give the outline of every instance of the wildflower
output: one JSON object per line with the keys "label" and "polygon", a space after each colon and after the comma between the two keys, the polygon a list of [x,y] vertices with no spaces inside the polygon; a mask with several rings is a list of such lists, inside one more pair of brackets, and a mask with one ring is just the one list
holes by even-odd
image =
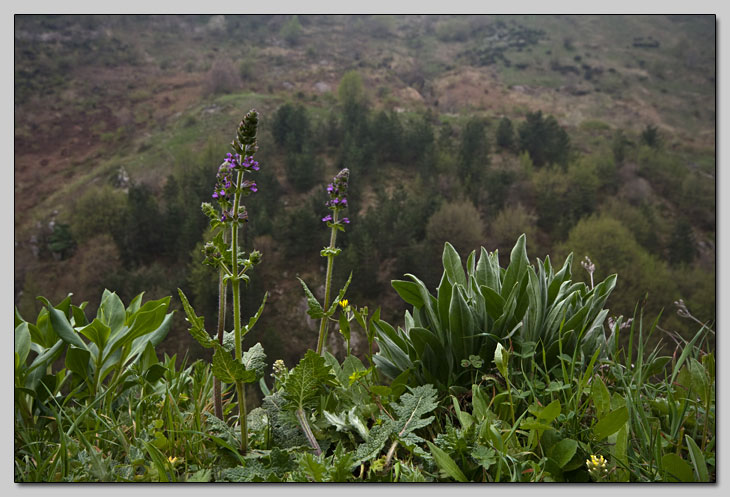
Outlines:
{"label": "wildflower", "polygon": [[280,359],[277,359],[272,366],[273,372],[271,376],[275,378],[285,376],[288,372],[284,362]]}
{"label": "wildflower", "polygon": [[[348,191],[349,169],[344,168],[333,178],[333,182],[327,185],[327,192],[329,196],[329,200],[324,204],[335,213],[347,207],[348,205],[347,195]],[[332,214],[322,218],[322,222],[328,222],[333,220]],[[349,223],[349,219],[344,218],[340,221],[343,223]]]}
{"label": "wildflower", "polygon": [[344,310],[347,307],[349,302],[348,299],[344,299],[339,302],[339,304]]}
{"label": "wildflower", "polygon": [[598,481],[608,474],[607,462],[602,455],[597,456],[592,454],[589,459],[586,460],[586,465],[589,473],[594,479],[594,480]]}

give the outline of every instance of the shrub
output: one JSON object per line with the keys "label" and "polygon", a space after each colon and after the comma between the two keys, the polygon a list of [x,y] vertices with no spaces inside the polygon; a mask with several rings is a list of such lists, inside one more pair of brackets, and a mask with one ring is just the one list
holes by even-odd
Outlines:
{"label": "shrub", "polygon": [[204,83],[204,90],[207,95],[227,94],[232,92],[240,87],[240,78],[238,72],[228,60],[216,60],[213,64],[206,76]]}
{"label": "shrub", "polygon": [[448,241],[460,252],[470,251],[478,247],[484,240],[484,229],[480,214],[472,202],[466,200],[461,201],[448,202],[441,205],[430,218],[426,227],[426,239],[434,246],[441,246]]}

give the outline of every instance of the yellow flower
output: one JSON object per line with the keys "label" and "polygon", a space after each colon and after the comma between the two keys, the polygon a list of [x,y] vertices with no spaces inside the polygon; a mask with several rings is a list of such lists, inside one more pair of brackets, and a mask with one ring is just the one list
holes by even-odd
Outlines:
{"label": "yellow flower", "polygon": [[177,461],[178,458],[176,457],[169,456],[168,459],[169,462],[174,466]]}
{"label": "yellow flower", "polygon": [[344,309],[348,306],[349,301],[346,299],[339,301],[340,306]]}
{"label": "yellow flower", "polygon": [[607,462],[602,455],[597,456],[592,454],[589,459],[586,460],[586,464],[589,474],[594,477],[595,480],[600,480],[602,476],[604,476],[608,474]]}

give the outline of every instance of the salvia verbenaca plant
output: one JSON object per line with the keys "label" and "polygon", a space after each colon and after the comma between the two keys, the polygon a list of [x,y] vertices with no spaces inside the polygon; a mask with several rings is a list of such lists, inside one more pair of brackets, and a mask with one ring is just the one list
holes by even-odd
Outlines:
{"label": "salvia verbenaca plant", "polygon": [[347,195],[348,191],[349,169],[344,168],[334,177],[333,182],[326,187],[329,198],[326,204],[331,213],[322,218],[322,222],[325,222],[330,229],[330,245],[321,250],[320,255],[328,259],[325,281],[325,289],[324,302],[321,306],[304,281],[299,278],[307,297],[309,308],[307,312],[313,319],[320,319],[320,326],[316,351],[320,355],[324,354],[329,319],[335,313],[337,305],[343,298],[351,280],[352,273],[334,301],[330,305],[329,301],[334,263],[334,259],[342,250],[336,247],[336,240],[337,232],[346,230],[344,225],[349,223],[349,218],[340,216],[340,212],[348,207]]}
{"label": "salvia verbenaca plant", "polygon": [[450,243],[445,243],[442,259],[444,270],[436,295],[432,295],[421,280],[410,274],[406,275],[413,281],[394,280],[392,284],[397,293],[414,308],[405,312],[405,329],[395,329],[383,320],[374,321],[380,352],[373,358],[381,371],[392,379],[409,369],[419,384],[431,383],[442,389],[469,387],[474,368],[461,365],[483,364],[486,368],[493,362],[497,344],[514,351],[514,355],[527,364],[534,360],[547,371],[562,364],[562,360],[569,357],[572,365],[587,365],[595,353],[605,354],[615,335],[607,340],[603,330],[603,324],[608,312],[603,307],[616,282],[616,275],[612,275],[591,289],[583,283],[571,281],[572,254],[568,256],[561,269],[554,273],[548,257],[534,267],[528,263],[524,233],[518,240],[511,253],[510,263],[506,269],[499,268],[498,252],[489,253],[482,247],[478,262],[473,251],[468,257],[465,271],[459,255]]}
{"label": "salvia verbenaca plant", "polygon": [[[249,282],[248,271],[261,261],[262,254],[255,249],[246,256],[239,244],[239,231],[248,221],[248,213],[242,202],[243,198],[257,191],[257,184],[246,176],[260,170],[259,164],[254,158],[257,148],[258,113],[252,109],[244,117],[231,144],[233,152],[228,153],[218,170],[217,179],[212,197],[218,203],[216,207],[207,202],[201,205],[203,213],[208,216],[213,237],[204,247],[205,263],[217,269],[219,274],[219,307],[217,340],[213,340],[205,329],[203,319],[195,314],[183,292],[178,291],[189,322],[191,334],[203,347],[214,348],[212,370],[217,379],[214,391],[216,415],[222,418],[222,397],[220,383],[235,384],[238,398],[241,439],[241,452],[246,453],[248,449],[247,416],[245,392],[245,384],[253,382],[262,376],[265,356],[259,343],[244,353],[242,347],[242,339],[251,330],[263,311],[268,293],[264,297],[259,309],[246,325],[242,325],[240,295],[240,281]],[[225,319],[226,307],[226,286],[230,282],[232,292],[233,322],[233,347],[226,347]],[[233,348],[234,358],[230,356],[229,348]]]}

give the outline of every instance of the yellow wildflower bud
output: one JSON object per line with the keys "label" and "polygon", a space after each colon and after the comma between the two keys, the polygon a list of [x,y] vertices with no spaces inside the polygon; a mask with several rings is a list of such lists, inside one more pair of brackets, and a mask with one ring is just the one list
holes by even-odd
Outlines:
{"label": "yellow wildflower bud", "polygon": [[349,301],[346,299],[344,299],[339,302],[340,306],[344,309],[348,306]]}

